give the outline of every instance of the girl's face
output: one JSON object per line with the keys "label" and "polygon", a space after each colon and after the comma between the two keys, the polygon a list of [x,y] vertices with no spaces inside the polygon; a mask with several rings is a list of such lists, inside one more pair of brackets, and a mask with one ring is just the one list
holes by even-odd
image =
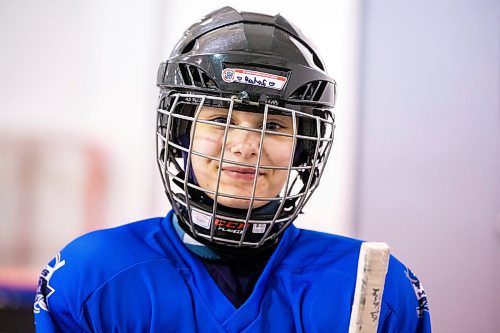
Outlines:
{"label": "girl's face", "polygon": [[[224,150],[224,160],[229,162],[223,162],[221,167],[218,160],[213,160],[199,156],[191,155],[191,165],[200,187],[216,191],[219,168],[222,168],[218,193],[217,202],[228,207],[243,209],[249,209],[250,200],[228,198],[219,194],[226,194],[251,197],[260,146],[261,133],[249,131],[245,129],[229,128],[226,143]],[[293,142],[292,137],[265,133],[260,161],[260,166],[268,166],[289,167]],[[213,157],[220,158],[224,136],[225,127],[198,122],[194,127],[193,151]],[[267,169],[260,167],[255,190],[255,198],[261,197],[272,198],[278,195],[286,182],[288,170]],[[233,111],[231,117],[231,124],[247,128],[262,129],[263,114],[239,111]],[[293,134],[293,122],[290,116],[267,114],[266,130],[282,133]],[[228,110],[217,108],[205,107],[200,111],[199,119],[212,121],[226,124]],[[266,205],[266,201],[254,200],[253,209]],[[252,167],[235,165],[231,162],[240,162],[255,165]],[[207,194],[213,199],[213,194]]]}

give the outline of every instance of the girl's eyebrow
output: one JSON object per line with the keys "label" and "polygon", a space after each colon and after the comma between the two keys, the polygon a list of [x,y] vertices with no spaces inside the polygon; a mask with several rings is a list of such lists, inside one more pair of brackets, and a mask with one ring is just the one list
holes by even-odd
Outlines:
{"label": "girl's eyebrow", "polygon": [[[217,116],[228,116],[228,109],[220,108],[216,108],[210,107],[208,108],[203,108],[200,113],[199,118],[204,119]],[[292,121],[291,116],[287,115],[269,113],[267,122],[276,121],[283,123],[287,123]],[[234,120],[238,120],[240,112],[246,112],[242,111],[236,110],[238,111],[233,111],[232,118]],[[262,121],[262,119],[259,120]]]}
{"label": "girl's eyebrow", "polygon": [[270,115],[272,114],[268,115],[268,119],[281,121],[283,122],[292,121],[292,118],[290,116],[278,115]]}
{"label": "girl's eyebrow", "polygon": [[273,114],[269,113],[268,116],[268,118],[274,117],[276,118],[289,119],[293,118],[291,116],[278,114]]}
{"label": "girl's eyebrow", "polygon": [[228,114],[228,110],[224,109],[215,108],[212,108],[208,109],[202,109],[200,113],[200,116],[206,116],[219,115],[223,114],[226,115]]}

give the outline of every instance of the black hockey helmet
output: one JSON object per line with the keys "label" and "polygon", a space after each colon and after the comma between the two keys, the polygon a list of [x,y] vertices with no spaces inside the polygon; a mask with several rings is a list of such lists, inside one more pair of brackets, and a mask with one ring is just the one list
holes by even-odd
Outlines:
{"label": "black hockey helmet", "polygon": [[[160,64],[157,81],[160,92],[157,127],[157,158],[167,195],[184,229],[197,239],[215,245],[238,247],[260,247],[266,244],[272,244],[283,230],[295,219],[317,186],[331,148],[334,129],[334,117],[331,111],[335,103],[335,81],[326,73],[325,66],[314,46],[296,27],[280,15],[272,16],[254,13],[239,12],[229,7],[224,7],[209,14],[186,30],[181,40],[177,43],[168,60]],[[227,193],[216,193],[199,185],[190,165],[191,154],[202,155],[192,150],[190,131],[202,106],[207,106],[224,108],[251,112],[277,113],[295,118],[293,139],[294,145],[291,161],[288,167],[288,178],[282,193],[275,198],[259,198],[253,193],[246,198],[251,202],[255,200],[266,200],[270,203],[261,208],[240,210],[217,204],[217,196],[233,197]],[[225,131],[231,130],[228,118]],[[266,130],[261,128],[262,136],[266,135]],[[206,156],[212,160],[220,157]]]}

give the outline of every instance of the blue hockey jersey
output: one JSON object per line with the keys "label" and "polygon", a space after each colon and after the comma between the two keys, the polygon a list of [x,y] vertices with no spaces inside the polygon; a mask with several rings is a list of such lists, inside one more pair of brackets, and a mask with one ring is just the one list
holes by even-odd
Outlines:
{"label": "blue hockey jersey", "polygon": [[[155,218],[110,229],[93,232],[76,239],[61,251],[42,271],[34,307],[37,332],[344,332],[348,330],[356,277],[358,257],[361,241],[334,235],[299,229],[292,225],[284,233],[281,240],[258,280],[251,295],[237,310],[217,286],[198,257],[189,251],[179,238],[172,224],[173,211],[164,218]],[[381,308],[378,332],[430,332],[430,319],[426,296],[420,283],[410,270],[395,258],[391,256]]]}

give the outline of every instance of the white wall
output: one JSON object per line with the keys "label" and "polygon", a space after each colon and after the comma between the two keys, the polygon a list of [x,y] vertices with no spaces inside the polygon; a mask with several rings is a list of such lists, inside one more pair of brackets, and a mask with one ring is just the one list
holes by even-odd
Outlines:
{"label": "white wall", "polygon": [[500,141],[499,96],[499,2],[492,0],[450,0],[409,2],[381,0],[365,2],[362,111],[360,168],[359,235],[367,239],[387,241],[398,257],[414,268],[426,287],[435,332],[498,332],[500,307],[497,299],[500,293],[500,234],[495,234],[494,225],[500,211]]}
{"label": "white wall", "polygon": [[[163,212],[155,203],[153,191],[159,187],[154,155],[155,109],[157,94],[155,86],[157,67],[161,60],[162,27],[160,22],[163,5],[162,1],[66,1],[58,0],[46,2],[23,0],[0,2],[0,36],[2,52],[0,54],[0,140],[17,148],[11,154],[31,149],[37,152],[31,158],[34,162],[29,164],[32,175],[30,184],[17,184],[1,183],[1,195],[16,204],[5,204],[0,212],[0,225],[3,234],[18,243],[16,236],[23,227],[14,223],[31,225],[29,232],[25,232],[24,242],[38,244],[29,248],[32,253],[19,263],[27,264],[36,272],[67,242],[92,227],[103,227],[122,224]],[[90,171],[72,168],[68,163],[55,163],[51,170],[35,166],[42,156],[46,161],[49,157],[75,161],[86,161],[89,149],[98,151],[103,155],[104,203],[97,215],[103,220],[81,222],[87,213],[74,207],[81,207],[86,194],[75,193],[75,186],[88,177]],[[8,216],[23,210],[32,212],[28,217],[17,219],[15,223]],[[24,194],[29,195],[34,204],[26,204]],[[59,152],[77,151],[74,157]],[[9,259],[0,255],[0,266]],[[0,163],[0,170],[8,169],[6,163]],[[47,186],[48,191],[38,189]]]}

